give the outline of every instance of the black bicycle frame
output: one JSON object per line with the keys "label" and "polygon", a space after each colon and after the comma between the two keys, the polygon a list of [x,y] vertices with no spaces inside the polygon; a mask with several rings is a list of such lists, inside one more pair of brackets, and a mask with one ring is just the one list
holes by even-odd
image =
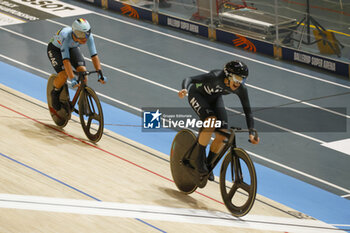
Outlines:
{"label": "black bicycle frame", "polygon": [[79,114],[79,112],[78,110],[74,108],[75,104],[76,104],[82,90],[84,90],[86,86],[87,86],[85,81],[84,81],[87,76],[93,73],[97,73],[97,71],[84,71],[80,72],[73,72],[78,75],[78,83],[80,83],[80,84],[71,102],[70,101],[71,108],[75,113]]}
{"label": "black bicycle frame", "polygon": [[214,131],[217,132],[223,136],[224,136],[227,138],[227,142],[226,142],[224,147],[219,154],[214,157],[211,161],[208,161],[208,167],[209,173],[213,170],[225,154],[231,147],[231,153],[235,153],[234,150],[234,149],[236,146],[236,140],[235,133],[235,129],[231,129],[231,132],[225,132],[219,129]]}
{"label": "black bicycle frame", "polygon": [[[232,160],[233,159],[234,159],[236,154],[234,148],[236,148],[236,140],[235,133],[238,132],[249,132],[249,130],[247,130],[235,127],[231,127],[229,132],[225,132],[224,130],[220,129],[215,129],[214,133],[215,132],[216,132],[220,134],[226,138],[227,142],[224,141],[225,145],[221,152],[208,162],[207,166],[208,166],[209,173],[212,172],[212,171],[224,156],[226,152],[230,149],[231,149]],[[195,146],[198,141],[198,136],[197,139],[194,144],[190,147],[186,154],[183,158],[182,163],[187,164],[190,159],[193,150]],[[257,137],[257,132],[255,129],[254,131],[256,134],[256,139]]]}

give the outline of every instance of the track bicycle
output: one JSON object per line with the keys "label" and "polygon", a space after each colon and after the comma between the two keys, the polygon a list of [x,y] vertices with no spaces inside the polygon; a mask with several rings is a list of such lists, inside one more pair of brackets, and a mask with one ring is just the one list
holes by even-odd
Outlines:
{"label": "track bicycle", "polygon": [[[170,162],[172,176],[177,187],[182,192],[188,194],[192,193],[198,188],[204,188],[207,183],[209,175],[218,164],[223,157],[224,157],[221,167],[220,174],[220,189],[222,198],[226,207],[234,216],[238,217],[246,215],[252,207],[255,200],[257,189],[257,180],[255,167],[250,157],[244,149],[237,147],[235,133],[248,132],[248,130],[239,128],[232,127],[228,130],[224,130],[216,129],[215,131],[226,137],[225,143],[224,147],[218,155],[207,162],[209,173],[198,180],[195,178],[198,174],[190,162],[191,156],[194,156],[192,152],[198,139],[191,130],[185,129],[178,132],[174,139],[171,147]],[[254,129],[255,139],[258,139],[258,134]]]}
{"label": "track bicycle", "polygon": [[[70,100],[69,92],[67,83],[65,83],[62,90],[60,94],[60,100],[62,108],[58,111],[57,111],[52,107],[51,92],[54,87],[53,82],[57,74],[53,74],[49,77],[47,85],[47,100],[50,113],[51,116],[56,125],[62,128],[66,126],[71,117],[72,111],[79,115],[82,128],[84,132],[88,139],[94,142],[98,142],[101,138],[103,133],[104,125],[104,119],[101,104],[98,97],[93,89],[89,87],[85,81],[90,74],[97,73],[97,71],[85,71],[81,72],[74,72],[78,77],[78,83],[80,84],[72,100]],[[78,102],[78,108],[74,107]]]}

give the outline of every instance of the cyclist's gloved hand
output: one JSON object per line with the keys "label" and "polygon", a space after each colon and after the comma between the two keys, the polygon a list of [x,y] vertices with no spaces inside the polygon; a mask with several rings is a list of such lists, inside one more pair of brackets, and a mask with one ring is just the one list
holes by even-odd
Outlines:
{"label": "cyclist's gloved hand", "polygon": [[249,140],[247,140],[253,144],[258,144],[260,140],[260,137],[259,139],[258,134],[256,130],[254,129],[249,129]]}
{"label": "cyclist's gloved hand", "polygon": [[101,82],[99,83],[105,84],[107,81],[108,80],[106,76],[103,76],[102,72],[100,69],[98,72],[98,82]]}
{"label": "cyclist's gloved hand", "polygon": [[71,78],[71,86],[74,88],[78,86],[76,85],[80,84],[78,82],[78,80],[75,76],[72,80]]}

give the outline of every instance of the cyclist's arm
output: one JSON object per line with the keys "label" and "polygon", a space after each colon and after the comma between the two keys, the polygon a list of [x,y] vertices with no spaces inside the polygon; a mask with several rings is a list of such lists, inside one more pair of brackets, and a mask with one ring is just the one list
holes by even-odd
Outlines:
{"label": "cyclist's arm", "polygon": [[74,77],[74,75],[71,63],[69,59],[67,58],[63,60],[63,64],[66,72],[69,78],[69,79],[73,79]]}
{"label": "cyclist's arm", "polygon": [[90,35],[87,41],[87,45],[89,50],[90,56],[93,57],[97,55],[97,52],[93,36],[93,34],[90,34]]}
{"label": "cyclist's arm", "polygon": [[93,64],[96,71],[101,71],[101,66],[99,58],[97,54],[97,52],[94,41],[93,34],[91,34],[88,39],[87,44],[92,61]]}
{"label": "cyclist's arm", "polygon": [[101,66],[99,58],[97,54],[95,54],[95,55],[91,57],[92,61],[93,64],[96,71],[97,71],[101,70]]}
{"label": "cyclist's arm", "polygon": [[[251,109],[248,93],[248,91],[245,85],[243,83],[240,88],[237,90],[237,94],[239,97],[245,114],[246,122],[248,129],[253,129],[254,127],[254,120],[253,115]],[[249,134],[252,134],[252,132],[249,132]]]}
{"label": "cyclist's arm", "polygon": [[252,130],[253,128],[254,130],[254,121],[253,116],[250,105],[247,88],[246,87],[243,83],[238,90],[236,92],[239,97],[241,101],[246,118],[247,128],[248,126],[249,132],[249,141],[253,144],[259,144],[260,138],[255,138],[256,136]]}

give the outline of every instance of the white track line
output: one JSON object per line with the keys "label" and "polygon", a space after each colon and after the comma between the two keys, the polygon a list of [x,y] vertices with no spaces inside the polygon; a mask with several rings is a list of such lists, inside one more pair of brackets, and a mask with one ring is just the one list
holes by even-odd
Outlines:
{"label": "white track line", "polygon": [[[177,64],[202,72],[207,72],[206,70],[198,68],[199,67],[192,66],[185,63],[180,62],[173,59],[162,56],[157,54],[140,49],[114,40],[104,37],[98,35],[94,33],[93,36],[102,40],[108,41],[109,42],[126,48],[142,53],[152,56]],[[48,19],[45,20],[48,21],[48,22],[62,26],[70,26],[65,24]]]}
{"label": "white track line", "polygon": [[[104,63],[101,63],[101,65],[108,68],[133,77],[148,83],[158,86],[176,93],[179,91],[175,89],[153,81],[137,75],[131,73],[115,67],[108,65]],[[279,126],[276,125],[260,119],[259,118],[255,118],[255,120],[266,123],[269,125],[291,133],[305,138],[316,142],[321,144],[325,143],[324,141],[311,137],[301,133],[296,132],[286,128]],[[32,40],[41,44],[46,45],[48,44],[43,42],[27,36],[2,27],[0,27],[0,29],[2,29],[6,31],[27,39]],[[227,110],[236,113],[240,113],[238,112],[228,108],[226,108]],[[91,59],[86,57],[83,57],[87,60],[91,61]]]}
{"label": "white track line", "polygon": [[[258,117],[254,117],[254,121],[258,121],[265,124],[281,130],[282,131],[288,132],[295,135],[311,140],[316,142],[320,144],[326,143],[324,141],[320,140],[304,134],[297,132],[294,131],[289,129],[275,124],[259,118]],[[224,108],[228,111],[235,113],[235,114],[244,115],[244,113],[230,108]]]}
{"label": "white track line", "polygon": [[293,172],[308,178],[318,182],[326,185],[344,192],[348,194],[341,196],[342,197],[350,196],[350,190],[339,186],[324,180],[300,171],[290,167],[286,166],[282,164],[266,158],[255,153],[248,151],[247,151],[249,155],[251,155],[257,158],[265,161],[272,164],[277,165],[277,166]]}
{"label": "white track line", "polygon": [[[208,70],[204,70],[197,67],[180,62],[160,55],[127,45],[98,35],[94,34],[94,37],[99,38],[101,39],[117,45],[143,53],[152,56],[171,62],[177,64],[205,73],[209,72]],[[290,100],[297,103],[304,104],[311,107],[320,109],[321,110],[350,119],[350,116],[345,114],[340,113],[332,110],[321,107],[317,105],[308,103],[309,102],[304,101],[291,97],[263,88],[258,87],[250,84],[247,84],[247,86],[260,91],[273,95]],[[65,24],[48,19],[46,19],[46,21],[62,26],[70,26]]]}
{"label": "white track line", "polygon": [[[105,63],[101,63],[101,65],[127,75],[152,84],[177,93],[179,91],[175,89],[158,83],[147,79],[142,77],[120,69],[114,67],[106,64]],[[47,44],[47,42],[43,42],[30,37],[14,31],[10,30],[6,28],[0,27],[0,29],[4,30],[11,33],[27,39],[41,44],[46,46]],[[91,61],[91,59],[86,57],[83,57],[87,60]]]}
{"label": "white track line", "polygon": [[246,86],[262,91],[274,95],[293,101],[293,102],[302,104],[315,108],[331,113],[343,117],[350,119],[350,116],[345,114],[340,113],[329,109],[324,108],[320,106],[313,104],[291,97],[282,94],[276,93],[278,92],[269,91],[269,90],[257,87],[250,84],[246,84]]}
{"label": "white track line", "polygon": [[[252,152],[248,152],[258,158],[285,169],[289,170],[296,173],[309,178],[316,181],[337,189],[346,193],[348,193],[340,197],[346,197],[350,195],[350,190],[341,187],[323,180],[321,179],[295,169],[282,164],[268,159],[262,156]],[[95,93],[100,96],[101,96],[110,100],[114,102],[122,105],[142,113],[141,109],[121,101],[110,97],[105,95],[98,92]],[[0,57],[1,57],[10,61],[34,70],[38,72],[40,72],[48,76],[51,74],[44,71],[28,65],[24,63],[20,62],[8,57],[1,54],[0,53]],[[271,125],[277,127],[271,123],[267,122],[263,122],[263,123],[267,123]],[[287,129],[281,127],[282,131]]]}
{"label": "white track line", "polygon": [[350,228],[350,224],[332,224],[330,225],[342,227],[346,227]]}
{"label": "white track line", "polygon": [[[307,103],[307,102],[271,91],[248,84],[247,86],[258,90],[290,100],[296,102],[300,103],[332,113],[343,117],[350,118],[350,116],[333,111],[313,104]],[[141,80],[177,93],[178,90],[150,80],[145,78],[117,68],[111,66],[103,63],[100,64],[111,69],[125,74]],[[303,137],[321,144],[326,143],[323,141],[306,135],[301,133],[296,132],[287,128],[282,127],[255,117],[256,120],[277,128],[290,133]],[[122,45],[126,47],[160,58],[182,65],[187,66],[193,69],[197,69],[199,71],[204,72],[208,71],[191,66],[185,64],[171,59],[166,58],[162,56],[129,46],[118,42],[118,44]],[[30,39],[30,37],[21,35],[21,34],[7,29],[5,30],[9,32]],[[64,24],[50,20],[46,20],[52,23],[57,24],[61,26],[68,26]],[[102,39],[114,43],[112,40],[99,36]],[[228,109],[228,111],[235,112],[231,109]],[[90,61],[92,59],[84,58]],[[38,42],[37,40],[33,39],[34,40]]]}
{"label": "white track line", "polygon": [[[176,93],[179,91],[175,89],[158,83],[145,78],[131,73],[109,65],[102,63],[100,64],[102,65],[113,70],[120,72],[138,79],[149,83],[166,89]],[[286,128],[271,123],[258,118],[255,118],[255,120],[265,123],[269,125],[285,131],[305,138],[316,142],[321,144],[326,143],[323,141],[315,138]],[[47,43],[42,42],[28,36],[26,36],[8,29],[1,27],[0,28],[6,31],[25,38],[31,40],[32,40],[41,44],[46,45]],[[227,110],[233,112],[238,113],[240,113],[231,109],[227,108]],[[86,57],[85,58],[85,59],[91,61],[91,59]],[[125,105],[125,103],[121,105]],[[248,86],[251,87],[251,85]]]}
{"label": "white track line", "polygon": [[147,220],[208,225],[243,228],[270,231],[293,232],[307,233],[316,232],[343,232],[333,226],[318,220],[289,218],[255,215],[248,215],[241,218],[236,218],[229,214],[223,212],[194,209],[174,208],[158,206],[129,204],[124,203],[102,202],[86,200],[82,200],[55,198],[36,196],[30,196],[7,194],[0,194],[0,208],[20,209],[25,210],[45,211],[63,213],[70,213],[84,215],[106,216],[110,217],[133,218],[137,218]]}
{"label": "white track line", "polygon": [[[16,63],[25,67],[41,73],[47,76],[51,75],[51,73],[49,73],[31,66],[13,59],[8,57],[1,54],[0,53],[0,57],[1,57],[10,61],[14,63]],[[110,100],[114,102],[130,108],[140,112],[142,112],[143,111],[139,108],[135,107],[131,105],[118,100],[112,98],[101,93],[97,92],[95,93],[100,96],[101,96]]]}
{"label": "white track line", "polygon": [[[286,131],[294,134],[314,141],[322,144],[324,142],[320,140],[304,135],[300,133],[294,132],[290,130],[283,127],[278,126],[269,122],[264,121],[264,120],[254,118],[257,120],[270,125]],[[141,112],[141,109],[116,99],[107,96],[103,94],[97,92],[98,95],[107,98],[112,101],[135,110]],[[0,57],[4,57],[3,58],[32,69],[36,71],[40,72],[48,76],[50,74],[46,72],[28,65],[8,57],[1,54],[0,53]],[[274,164],[284,168],[288,166],[284,165],[276,162],[274,162]],[[3,29],[7,31],[11,32],[13,31],[0,27],[0,29]],[[110,66],[108,66],[112,69],[115,69],[119,71],[120,70]],[[320,182],[318,178],[314,177],[313,179]],[[20,36],[24,36],[20,34],[18,34],[20,33],[13,32],[14,33]],[[287,170],[293,170],[297,171],[296,169],[291,168]],[[312,176],[307,174],[307,177],[311,178]],[[145,81],[152,82],[154,82],[146,79],[145,80]],[[230,110],[236,113],[240,113],[233,110]],[[177,92],[178,91],[174,89],[171,91],[173,91]],[[39,41],[41,43],[46,45],[47,44]],[[343,191],[343,188],[339,189]],[[131,75],[135,77],[132,73]],[[350,193],[350,191],[348,192],[345,193]],[[169,88],[170,90],[173,88]],[[337,185],[332,186],[333,187]],[[128,73],[130,72],[125,72]]]}
{"label": "white track line", "polygon": [[[308,102],[284,95],[262,88],[249,84],[247,84],[248,87],[256,89],[263,92],[283,98],[312,107],[317,108],[324,111],[350,119],[350,116],[345,114],[339,113],[335,111],[321,107],[317,105],[308,103]],[[178,90],[156,82],[150,80],[145,78],[117,68],[111,66],[101,62],[101,65],[133,77],[138,79],[152,84],[169,90],[177,93]],[[125,45],[126,47],[135,49],[135,50],[160,58],[185,66],[204,72],[208,72],[208,71],[197,68],[168,58],[139,49],[129,46]],[[48,43],[37,40],[33,38],[2,27],[0,29],[1,29],[14,34],[35,42],[46,45]],[[69,26],[64,24],[50,20],[46,20],[48,21],[62,26]],[[111,40],[94,34],[94,36],[98,37],[105,40],[113,43],[113,41]],[[86,57],[86,59],[90,61],[92,60]],[[117,43],[120,44],[122,43]],[[313,140],[316,141],[318,140]]]}
{"label": "white track line", "polygon": [[152,29],[136,24],[129,22],[116,18],[106,15],[101,14],[101,13],[94,12],[92,13],[121,23],[122,23],[149,31],[168,37],[182,41],[212,50],[238,57],[257,63],[278,69],[284,71],[292,73],[312,79],[333,85],[341,87],[348,89],[350,89],[350,86],[341,84],[334,82],[310,75],[299,72],[285,68],[274,65],[254,59],[241,55],[224,50],[213,47],[203,44],[189,40],[169,34]]}

